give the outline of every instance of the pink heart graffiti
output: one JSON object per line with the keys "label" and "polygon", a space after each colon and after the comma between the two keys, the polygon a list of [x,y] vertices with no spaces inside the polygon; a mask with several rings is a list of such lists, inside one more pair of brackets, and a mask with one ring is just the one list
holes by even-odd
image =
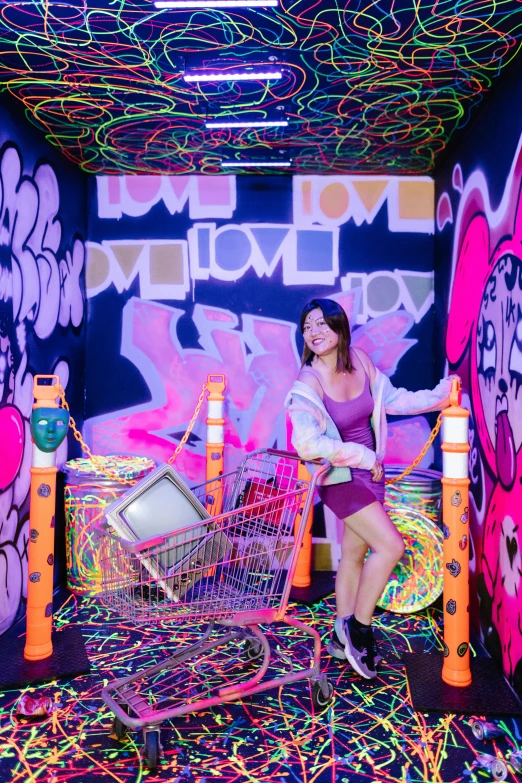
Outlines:
{"label": "pink heart graffiti", "polygon": [[4,490],[13,482],[16,477],[20,467],[24,450],[24,429],[22,417],[17,408],[11,405],[6,405],[0,409],[0,491]]}

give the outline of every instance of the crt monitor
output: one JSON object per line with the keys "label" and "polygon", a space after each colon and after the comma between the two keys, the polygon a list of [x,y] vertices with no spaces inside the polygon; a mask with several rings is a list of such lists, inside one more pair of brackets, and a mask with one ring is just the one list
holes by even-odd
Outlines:
{"label": "crt monitor", "polygon": [[170,465],[163,465],[144,478],[107,508],[106,515],[109,525],[122,537],[130,541],[139,541],[176,532],[189,527],[185,533],[166,540],[164,551],[158,553],[156,564],[160,573],[168,574],[176,565],[182,561],[197,544],[212,528],[204,522],[209,519],[209,514],[188,487]]}

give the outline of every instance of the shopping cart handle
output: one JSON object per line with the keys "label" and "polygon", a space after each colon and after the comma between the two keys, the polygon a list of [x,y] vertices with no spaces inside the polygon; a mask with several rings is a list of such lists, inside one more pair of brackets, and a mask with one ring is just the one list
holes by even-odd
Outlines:
{"label": "shopping cart handle", "polygon": [[295,459],[300,459],[299,455],[295,452],[288,451],[282,450],[270,449],[266,449],[267,453],[271,455],[290,458]]}
{"label": "shopping cart handle", "polygon": [[271,449],[267,449],[266,452],[271,455],[298,460],[302,462],[311,464],[322,465],[329,468],[330,464],[329,461],[323,458],[311,459],[303,459],[295,452],[288,451],[282,450]]}

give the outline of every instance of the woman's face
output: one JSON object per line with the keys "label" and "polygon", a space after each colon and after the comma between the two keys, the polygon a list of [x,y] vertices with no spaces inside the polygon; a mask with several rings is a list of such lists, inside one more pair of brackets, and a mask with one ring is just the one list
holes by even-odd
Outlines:
{"label": "woman's face", "polygon": [[329,328],[324,318],[321,309],[317,308],[309,313],[306,317],[303,329],[303,335],[305,342],[309,349],[319,357],[324,356],[336,351],[338,343],[338,334]]}

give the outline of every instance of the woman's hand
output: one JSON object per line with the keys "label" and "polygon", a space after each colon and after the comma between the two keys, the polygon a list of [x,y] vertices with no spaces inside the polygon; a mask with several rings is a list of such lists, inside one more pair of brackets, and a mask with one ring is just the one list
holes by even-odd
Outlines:
{"label": "woman's hand", "polygon": [[377,482],[382,478],[384,471],[382,464],[377,458],[373,466],[370,470],[372,474],[372,481]]}

